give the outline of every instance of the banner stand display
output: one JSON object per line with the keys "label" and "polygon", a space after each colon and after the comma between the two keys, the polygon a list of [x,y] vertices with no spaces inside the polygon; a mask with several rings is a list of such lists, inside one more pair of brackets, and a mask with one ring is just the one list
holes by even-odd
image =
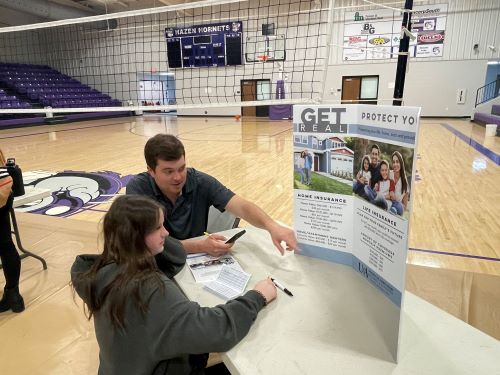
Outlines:
{"label": "banner stand display", "polygon": [[[294,224],[302,255],[319,258],[352,267],[362,278],[374,286],[373,291],[386,301],[387,313],[394,317],[389,328],[386,317],[380,321],[381,335],[388,340],[387,344],[397,362],[400,315],[405,286],[405,276],[409,229],[415,173],[415,154],[421,108],[365,105],[320,105],[316,106],[293,106],[294,136]],[[366,305],[366,314],[370,314],[370,307]]]}

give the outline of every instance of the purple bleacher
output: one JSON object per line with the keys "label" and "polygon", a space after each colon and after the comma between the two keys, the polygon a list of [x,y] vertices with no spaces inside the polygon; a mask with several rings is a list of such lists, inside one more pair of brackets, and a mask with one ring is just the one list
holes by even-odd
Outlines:
{"label": "purple bleacher", "polygon": [[473,116],[473,121],[484,125],[489,124],[494,124],[499,125],[497,128],[497,135],[499,134],[500,128],[500,105],[493,105],[491,111],[491,113],[476,112]]}
{"label": "purple bleacher", "polygon": [[[114,107],[122,106],[121,102],[87,85],[83,84],[77,80],[47,66],[27,64],[5,63],[0,63],[0,86],[7,90],[0,89],[0,109],[26,109],[34,107],[29,101],[39,106],[49,106],[56,108]],[[35,120],[31,121],[27,115],[7,114],[0,114],[0,126],[5,125],[19,126],[43,122],[45,117],[32,115]],[[68,115],[63,116],[69,120],[108,116],[129,115],[128,110],[123,112],[97,113]]]}
{"label": "purple bleacher", "polygon": [[483,124],[495,124],[500,125],[500,116],[492,114],[483,113],[479,112],[475,112],[473,120],[476,122]]}

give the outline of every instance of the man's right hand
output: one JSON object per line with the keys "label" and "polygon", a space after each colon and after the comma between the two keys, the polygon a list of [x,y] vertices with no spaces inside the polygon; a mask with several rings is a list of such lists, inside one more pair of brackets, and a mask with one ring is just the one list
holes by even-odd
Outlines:
{"label": "man's right hand", "polygon": [[207,236],[202,240],[203,244],[202,247],[206,253],[212,256],[218,257],[224,255],[230,251],[233,243],[226,244],[225,241],[228,240],[224,236],[217,234],[211,234]]}
{"label": "man's right hand", "polygon": [[181,242],[187,253],[207,253],[207,254],[215,257],[219,257],[228,253],[233,245],[233,243],[229,244],[225,243],[226,239],[224,236],[217,234],[211,234],[201,239],[192,239],[182,240]]}

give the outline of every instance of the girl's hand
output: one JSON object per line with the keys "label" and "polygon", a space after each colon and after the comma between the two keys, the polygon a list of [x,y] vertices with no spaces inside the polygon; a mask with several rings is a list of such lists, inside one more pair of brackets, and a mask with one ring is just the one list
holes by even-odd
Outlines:
{"label": "girl's hand", "polygon": [[277,294],[276,287],[269,277],[268,278],[260,281],[254,286],[254,290],[255,290],[261,293],[265,298],[268,304],[276,298]]}

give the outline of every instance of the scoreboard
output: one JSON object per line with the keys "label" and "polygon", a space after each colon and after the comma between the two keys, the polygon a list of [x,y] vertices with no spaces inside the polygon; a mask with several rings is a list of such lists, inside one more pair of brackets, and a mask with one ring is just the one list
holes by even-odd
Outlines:
{"label": "scoreboard", "polygon": [[168,67],[172,68],[185,68],[236,65],[242,65],[242,21],[233,22],[199,25],[175,28],[165,28],[165,35],[167,42]]}

